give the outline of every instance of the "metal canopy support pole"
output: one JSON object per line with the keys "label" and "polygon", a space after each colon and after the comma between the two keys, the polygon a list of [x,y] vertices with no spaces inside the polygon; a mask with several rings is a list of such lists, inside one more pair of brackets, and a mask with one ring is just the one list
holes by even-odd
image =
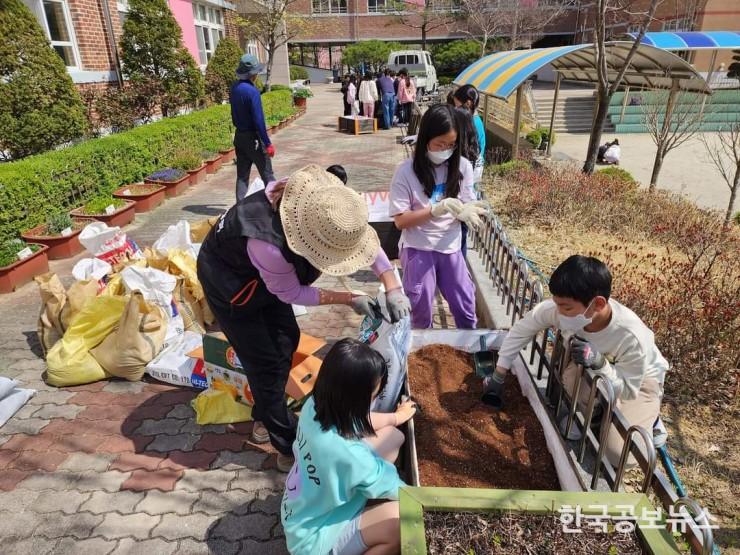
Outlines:
{"label": "metal canopy support pole", "polygon": [[556,77],[555,88],[552,109],[549,127],[548,136],[548,141],[546,151],[546,156],[550,157],[551,151],[552,140],[553,134],[554,122],[562,75],[557,71]]}
{"label": "metal canopy support pole", "polygon": [[624,117],[627,104],[630,91],[630,87],[628,86],[627,85],[624,92],[624,96],[620,113],[620,116],[619,123],[623,123],[624,121]]}
{"label": "metal canopy support pole", "polygon": [[[706,81],[711,90],[711,81],[714,72],[717,54],[716,48],[712,53],[710,62],[709,71],[708,70]],[[703,120],[703,116],[708,95],[703,95],[700,111],[701,116],[700,121]]]}
{"label": "metal canopy support pole", "polygon": [[515,160],[518,158],[519,150],[519,132],[523,91],[523,84],[520,84],[516,91],[515,111],[514,115],[513,128],[512,158]]}

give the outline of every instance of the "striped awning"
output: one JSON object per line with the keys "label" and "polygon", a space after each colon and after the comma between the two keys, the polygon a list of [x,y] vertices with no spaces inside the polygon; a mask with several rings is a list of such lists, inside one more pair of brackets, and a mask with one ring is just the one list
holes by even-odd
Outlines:
{"label": "striped awning", "polygon": [[[497,52],[480,59],[461,72],[454,81],[457,85],[472,84],[480,91],[495,97],[506,99],[526,80],[543,67],[549,64],[567,80],[595,83],[598,79],[595,48],[592,43],[566,46]],[[657,89],[670,89],[674,79],[678,79],[682,90],[709,94],[710,90],[702,76],[688,63],[673,53],[641,43],[625,74],[623,83],[630,86]],[[633,43],[626,40],[606,43],[607,64],[610,77],[615,77],[620,70]]]}
{"label": "striped awning", "polygon": [[[667,50],[674,50],[678,51],[687,50],[716,49],[740,49],[740,32],[730,31],[709,31],[705,32],[647,32],[641,41],[641,43]],[[633,39],[637,38],[637,33],[630,33],[629,36]]]}

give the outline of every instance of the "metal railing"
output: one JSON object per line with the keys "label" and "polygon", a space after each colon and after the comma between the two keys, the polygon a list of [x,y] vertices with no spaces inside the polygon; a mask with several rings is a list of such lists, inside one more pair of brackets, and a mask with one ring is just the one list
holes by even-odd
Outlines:
{"label": "metal railing", "polygon": [[[655,493],[665,508],[682,505],[691,508],[682,513],[688,522],[686,537],[694,553],[709,553],[713,547],[712,531],[707,528],[706,516],[697,503],[689,498],[679,498],[667,476],[656,468],[656,453],[651,434],[643,428],[630,425],[618,408],[613,388],[607,379],[599,375],[593,377],[580,366],[573,393],[569,395],[562,378],[562,372],[569,363],[569,344],[558,330],[546,330],[533,339],[529,360],[530,372],[536,375],[538,381],[543,379],[543,372],[547,370],[545,394],[547,400],[554,400],[556,419],[564,405],[568,410],[567,425],[560,433],[567,437],[574,422],[581,428],[582,436],[577,449],[577,460],[582,463],[589,445],[594,452],[594,467],[590,488],[595,489],[600,477],[604,478],[614,491],[618,491],[630,456],[634,457],[644,475],[642,491]],[[469,248],[476,251],[492,284],[513,324],[544,299],[543,285],[530,270],[530,261],[520,253],[514,244],[510,242],[500,221],[496,216],[491,216],[476,230],[470,229],[468,239]],[[609,431],[613,426],[625,441],[616,469],[604,461],[606,444]],[[597,398],[603,408],[599,438],[590,430]],[[579,394],[582,387],[589,387],[588,403],[584,412],[579,413]],[[632,439],[635,434],[641,435],[645,446],[644,453]]]}

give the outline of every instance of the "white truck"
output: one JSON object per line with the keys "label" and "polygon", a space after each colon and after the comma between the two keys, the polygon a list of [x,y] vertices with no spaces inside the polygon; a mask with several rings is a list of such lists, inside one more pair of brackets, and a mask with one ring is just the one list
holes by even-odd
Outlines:
{"label": "white truck", "polygon": [[387,67],[393,71],[397,72],[404,68],[408,70],[410,76],[415,78],[418,95],[435,92],[438,87],[438,83],[436,71],[429,52],[421,50],[403,50],[401,51],[394,51],[389,54]]}

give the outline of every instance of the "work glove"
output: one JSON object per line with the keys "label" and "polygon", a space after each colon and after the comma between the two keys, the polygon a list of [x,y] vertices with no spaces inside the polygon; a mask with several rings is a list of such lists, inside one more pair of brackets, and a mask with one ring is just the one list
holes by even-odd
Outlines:
{"label": "work glove", "polygon": [[496,408],[500,408],[503,406],[503,402],[502,398],[505,380],[505,375],[495,370],[493,373],[485,377],[483,383],[484,392],[482,398],[483,402]]}
{"label": "work glove", "polygon": [[457,214],[462,210],[464,205],[459,199],[453,198],[445,198],[432,206],[431,213],[433,217],[440,217],[447,214],[451,214],[452,216],[457,217]]}
{"label": "work glove", "polygon": [[457,219],[471,228],[476,229],[482,224],[481,216],[485,215],[489,212],[487,208],[478,204],[482,201],[476,201],[464,205],[462,210],[455,216]]}
{"label": "work glove", "polygon": [[606,359],[599,351],[595,350],[589,342],[582,338],[574,336],[571,342],[571,359],[585,368],[600,370],[606,363]]}
{"label": "work glove", "polygon": [[276,153],[275,146],[272,144],[271,144],[267,146],[265,150],[267,154],[270,158],[273,158],[274,157]]}
{"label": "work glove", "polygon": [[395,324],[397,322],[409,316],[411,311],[410,301],[401,288],[397,288],[386,292],[386,304],[391,318],[391,322]]}
{"label": "work glove", "polygon": [[359,295],[354,296],[350,302],[351,307],[355,313],[364,316],[368,316],[371,318],[376,318],[377,316],[373,306],[375,301],[369,295],[363,294]]}

